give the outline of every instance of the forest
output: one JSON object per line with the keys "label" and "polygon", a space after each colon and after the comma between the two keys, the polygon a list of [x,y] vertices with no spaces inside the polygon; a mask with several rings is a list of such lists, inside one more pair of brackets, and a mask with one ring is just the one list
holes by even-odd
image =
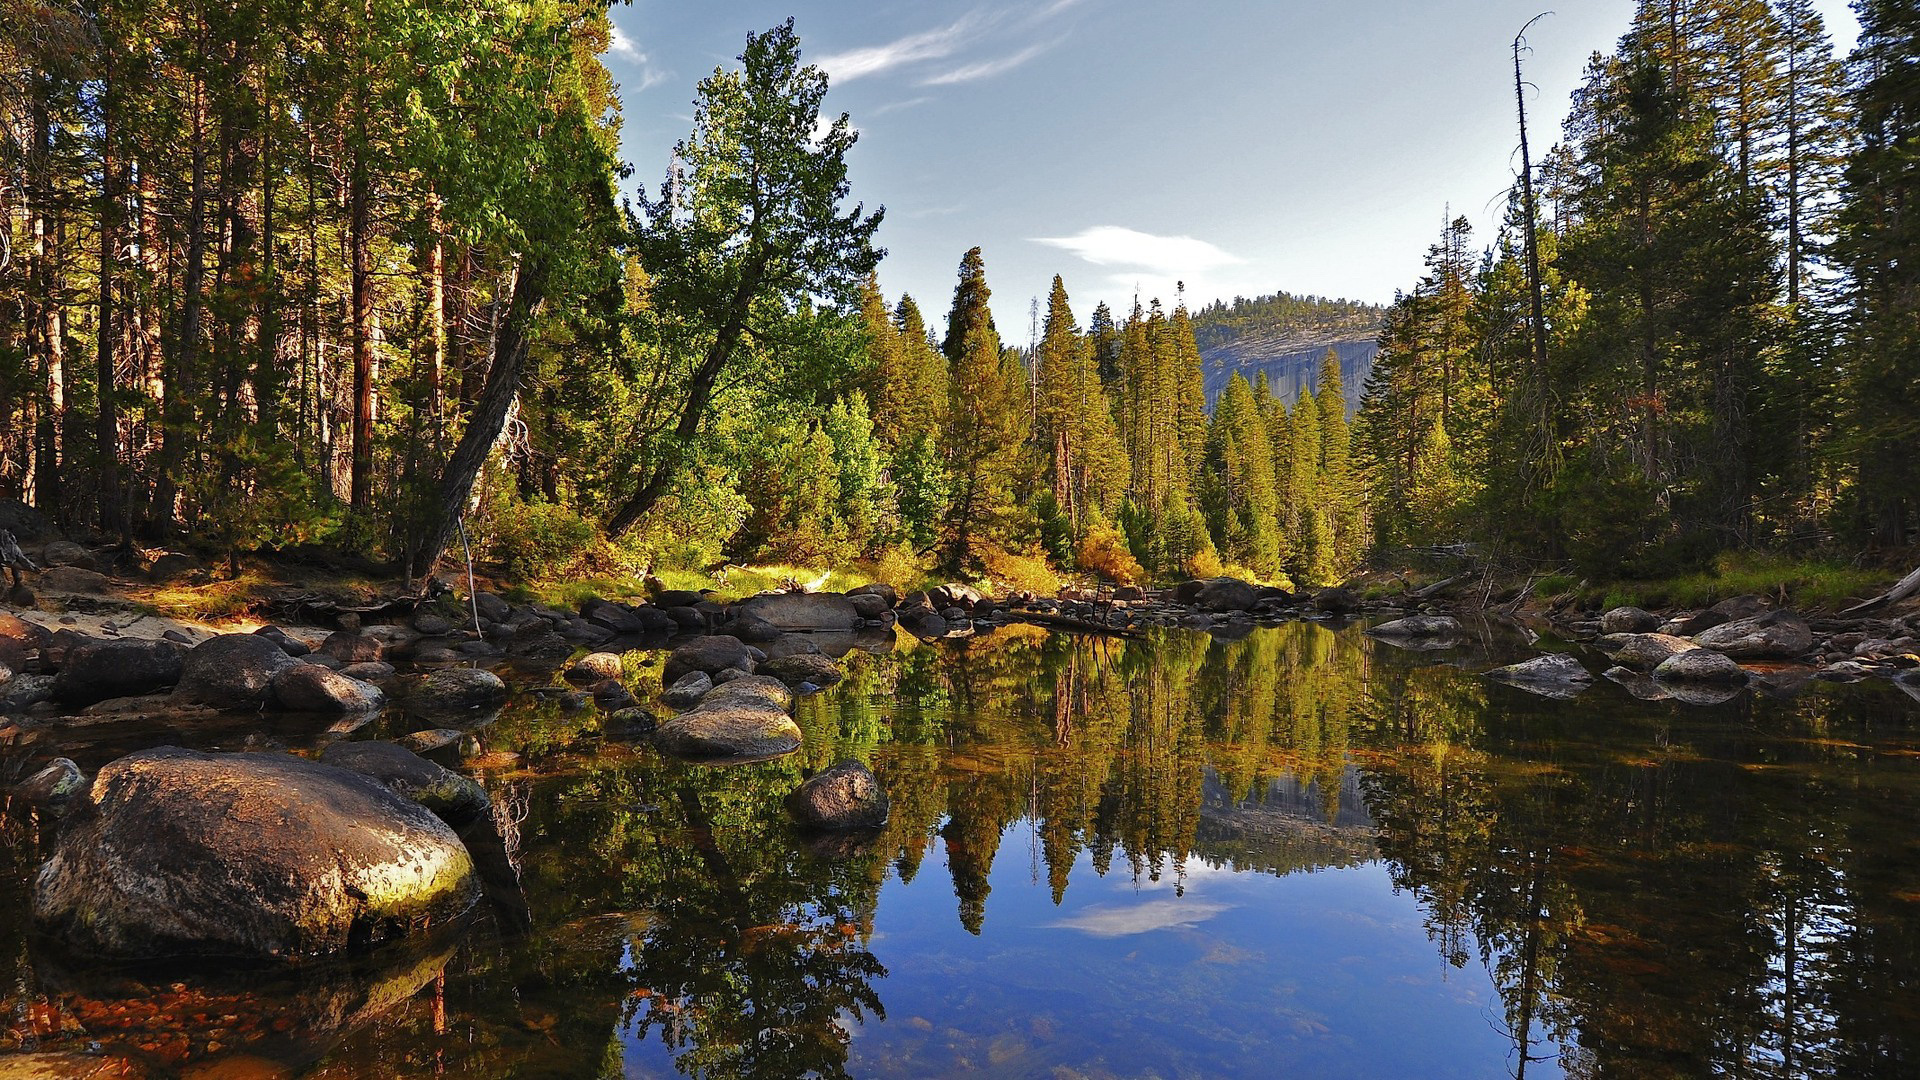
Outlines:
{"label": "forest", "polygon": [[692,124],[663,180],[635,194],[616,151],[621,105],[601,57],[612,31],[601,0],[213,7],[170,0],[31,0],[0,11],[0,487],[64,526],[226,558],[315,546],[367,556],[413,575],[430,573],[463,529],[514,577],[764,564],[863,568],[903,583],[937,570],[1033,588],[1073,573],[1124,583],[1226,573],[1297,586],[1332,584],[1432,545],[1478,544],[1504,565],[1570,565],[1599,578],[1682,572],[1730,551],[1852,552],[1893,559],[1920,524],[1920,260],[1911,257],[1920,16],[1899,0],[1859,0],[1862,35],[1851,59],[1840,59],[1809,0],[1647,0],[1614,51],[1594,56],[1557,143],[1525,128],[1504,224],[1483,248],[1459,219],[1430,248],[1424,276],[1388,308],[1360,413],[1347,416],[1337,361],[1295,402],[1236,375],[1208,410],[1199,341],[1249,321],[1344,327],[1381,318],[1367,305],[1282,294],[1188,309],[1181,297],[1098,307],[1082,328],[1055,277],[1038,340],[1019,348],[994,327],[984,252],[965,252],[946,314],[879,287],[883,212],[856,202],[846,154],[859,136],[849,117],[822,115],[827,76],[806,63],[793,21],[749,36],[738,61],[699,82]]}

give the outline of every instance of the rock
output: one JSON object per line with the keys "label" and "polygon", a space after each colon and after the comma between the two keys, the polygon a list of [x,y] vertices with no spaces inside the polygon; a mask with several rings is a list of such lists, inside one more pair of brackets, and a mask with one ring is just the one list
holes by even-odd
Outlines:
{"label": "rock", "polygon": [[341,675],[367,682],[379,682],[396,677],[396,670],[392,664],[382,661],[373,661],[353,664],[337,669]]}
{"label": "rock", "polygon": [[1223,577],[1207,580],[1198,591],[1193,602],[1201,610],[1214,613],[1251,610],[1258,601],[1257,591],[1249,583],[1232,578]]}
{"label": "rock", "polygon": [[0,529],[14,533],[21,540],[32,540],[48,535],[51,530],[43,515],[34,508],[17,499],[0,498]]}
{"label": "rock", "polygon": [[1712,649],[1697,648],[1675,654],[1659,664],[1652,672],[1657,679],[1678,683],[1694,683],[1744,685],[1749,676],[1734,660]]}
{"label": "rock", "polygon": [[631,692],[620,679],[606,679],[592,685],[588,689],[594,703],[604,710],[613,711],[633,706],[637,703]]}
{"label": "rock", "polygon": [[44,627],[12,615],[0,614],[0,663],[6,663],[17,671],[22,670],[29,655],[40,652],[50,634]]}
{"label": "rock", "polygon": [[62,659],[60,670],[51,685],[51,698],[65,704],[78,707],[113,698],[141,695],[173,686],[182,679],[185,651],[172,642],[132,639],[107,641],[85,641],[71,648]]}
{"label": "rock", "polygon": [[1548,654],[1520,663],[1492,670],[1486,673],[1487,677],[1505,682],[1528,685],[1590,683],[1593,677],[1575,657],[1567,654]]}
{"label": "rock", "polygon": [[74,567],[89,571],[99,571],[100,565],[92,551],[80,544],[62,540],[58,540],[46,544],[42,552],[42,562],[48,567]]}
{"label": "rock", "polygon": [[428,925],[442,926],[461,918],[481,896],[469,854],[446,823],[363,775],[283,754],[210,754],[165,747],[125,757],[103,768],[88,797],[90,812],[65,833],[34,881],[33,917],[37,926],[87,957],[117,960],[205,957],[284,961],[324,956],[396,938]]}
{"label": "rock", "polygon": [[590,654],[574,662],[567,671],[567,678],[572,681],[582,683],[595,683],[610,679],[620,679],[623,672],[621,656],[615,653],[600,652]]}
{"label": "rock", "polygon": [[758,673],[776,678],[789,686],[810,683],[819,688],[840,681],[845,674],[833,659],[822,654],[799,653],[775,659],[771,659],[757,668]]}
{"label": "rock", "polygon": [[1411,640],[1415,639],[1456,638],[1464,635],[1465,629],[1458,620],[1450,616],[1429,616],[1421,615],[1394,620],[1378,625],[1366,631],[1368,635],[1381,638]]}
{"label": "rock", "polygon": [[747,615],[764,620],[783,631],[832,630],[850,630],[857,626],[862,618],[854,602],[843,594],[790,592],[763,594],[737,604],[732,610],[735,620]]}
{"label": "rock", "polygon": [[1636,634],[1651,633],[1659,629],[1663,621],[1660,617],[1636,607],[1624,606],[1607,611],[1601,618],[1601,629],[1604,634]]}
{"label": "rock", "polygon": [[289,656],[298,658],[310,655],[313,650],[304,642],[287,634],[282,628],[272,625],[265,625],[254,631],[255,634],[274,642]]}
{"label": "rock", "polygon": [[33,805],[50,808],[59,806],[85,791],[88,785],[87,777],[75,762],[64,757],[55,759],[49,764],[14,786],[13,795]]}
{"label": "rock", "polygon": [[437,754],[451,750],[456,758],[461,744],[466,737],[466,733],[453,729],[440,728],[413,732],[396,740],[397,744],[417,754]]}
{"label": "rock", "polygon": [[492,672],[477,668],[455,667],[438,670],[429,674],[405,699],[408,709],[418,712],[443,714],[465,712],[491,707],[505,701],[507,694],[505,684]]}
{"label": "rock", "polygon": [[714,688],[714,682],[705,672],[695,671],[684,675],[661,694],[660,701],[667,706],[676,710],[685,711],[695,707],[705,695]]}
{"label": "rock", "polygon": [[953,608],[959,608],[964,612],[983,599],[984,595],[974,588],[961,583],[947,583],[928,590],[926,595],[934,609],[942,611]]}
{"label": "rock", "polygon": [[411,622],[414,629],[424,636],[433,637],[445,636],[453,631],[454,625],[450,620],[430,611],[416,613]]}
{"label": "rock", "polygon": [[943,617],[929,610],[911,609],[900,613],[900,625],[916,636],[925,640],[943,638],[949,631],[949,625]]}
{"label": "rock", "polygon": [[582,605],[581,614],[589,623],[606,629],[617,635],[644,634],[650,631],[649,622],[627,606],[596,598]]}
{"label": "rock", "polygon": [[1620,634],[1610,639],[1603,639],[1596,644],[1610,653],[1616,664],[1643,672],[1652,670],[1671,656],[1698,648],[1693,642],[1674,636],[1652,633]]}
{"label": "rock", "polygon": [[886,793],[875,775],[859,762],[844,761],[809,778],[788,796],[787,805],[803,827],[825,831],[837,831],[878,828],[886,823],[889,811]]}
{"label": "rock", "polygon": [[42,591],[51,594],[86,595],[103,595],[112,592],[112,584],[102,573],[74,566],[58,566],[50,568],[38,576],[37,584]]}
{"label": "rock", "polygon": [[802,736],[798,726],[785,711],[762,703],[727,704],[703,702],[700,707],[669,720],[659,726],[653,737],[655,747],[665,753],[692,759],[767,758],[791,753],[801,746]]}
{"label": "rock", "polygon": [[7,1080],[146,1080],[152,1075],[146,1067],[131,1058],[75,1051],[41,1051],[33,1052],[11,1053],[0,1059],[0,1071]]}
{"label": "rock", "polygon": [[710,674],[732,667],[751,669],[752,663],[748,656],[745,643],[735,637],[727,635],[716,635],[694,641],[675,649],[669,656],[664,667],[662,679],[663,686],[671,686],[683,675],[693,671],[702,671]]}
{"label": "rock", "polygon": [[785,711],[791,707],[793,698],[788,686],[777,679],[760,675],[749,675],[717,686],[703,698],[701,704],[718,706],[741,705],[762,705]]}
{"label": "rock", "polygon": [[782,635],[766,644],[761,657],[756,658],[756,664],[769,660],[804,654],[818,654],[823,651],[811,635],[803,634]]}
{"label": "rock", "polygon": [[705,633],[710,625],[708,615],[694,607],[674,607],[660,610],[668,618],[675,632]]}
{"label": "rock", "polygon": [[484,789],[474,780],[421,757],[411,749],[393,742],[377,741],[332,742],[322,753],[320,761],[372,778],[402,797],[425,808],[457,829],[491,812],[491,802]]}
{"label": "rock", "polygon": [[385,695],[378,687],[359,679],[312,664],[302,664],[284,670],[272,678],[272,695],[282,708],[298,712],[353,713],[377,710],[385,704]]}
{"label": "rock", "polygon": [[479,592],[474,595],[470,606],[478,610],[481,618],[488,622],[502,623],[511,619],[512,607],[505,600],[494,594],[486,592]]}
{"label": "rock", "polygon": [[148,579],[155,584],[167,584],[184,578],[201,569],[197,561],[186,555],[175,553],[166,553],[155,558],[148,568],[147,573]]}
{"label": "rock", "polygon": [[1661,701],[1671,699],[1671,693],[1648,674],[1622,666],[1615,666],[1604,672],[1602,676],[1619,685],[1635,698],[1644,701]]}
{"label": "rock", "polygon": [[551,624],[541,620],[514,633],[505,644],[507,654],[516,658],[538,664],[557,667],[575,652],[574,646],[551,628]]}
{"label": "rock", "polygon": [[1816,676],[1823,680],[1839,682],[1858,682],[1875,674],[1877,670],[1857,661],[1845,660],[1833,664],[1822,669]]}
{"label": "rock", "polygon": [[47,675],[18,675],[0,687],[0,714],[21,714],[34,706],[52,699],[55,676]]}
{"label": "rock", "polygon": [[1732,620],[1694,635],[1694,643],[1737,660],[1787,659],[1803,655],[1813,647],[1813,632],[1804,619],[1790,611],[1773,611],[1761,615]]}
{"label": "rock", "polygon": [[739,668],[728,668],[712,675],[712,682],[717,686],[742,678],[754,677],[748,672]]}
{"label": "rock", "polygon": [[888,610],[898,605],[899,595],[897,591],[892,585],[878,582],[861,586],[846,593],[850,599],[862,596],[874,596],[880,598]]}
{"label": "rock", "polygon": [[1357,610],[1361,607],[1362,601],[1358,594],[1352,590],[1342,587],[1333,587],[1320,590],[1313,597],[1314,606],[1320,611],[1331,614],[1346,614]]}
{"label": "rock", "polygon": [[871,593],[865,593],[858,595],[849,595],[848,599],[857,615],[862,619],[877,619],[891,610],[891,606],[883,596]]}
{"label": "rock", "polygon": [[704,601],[706,597],[703,592],[691,590],[666,590],[659,593],[654,599],[654,603],[662,608],[691,607]]}
{"label": "rock", "polygon": [[658,727],[657,717],[650,711],[639,707],[629,707],[612,712],[601,722],[602,734],[615,739],[633,739],[650,737]]}
{"label": "rock", "polygon": [[381,660],[384,651],[379,641],[368,635],[359,632],[337,631],[327,636],[317,651],[341,661],[343,665]]}
{"label": "rock", "polygon": [[208,639],[185,653],[175,697],[182,702],[202,704],[225,710],[254,710],[265,706],[271,694],[273,681],[281,672],[300,664],[272,640],[255,634],[225,634]]}
{"label": "rock", "polygon": [[1742,620],[1763,614],[1772,609],[1772,602],[1763,597],[1755,595],[1746,595],[1727,599],[1716,604],[1704,611],[1680,621],[1673,629],[1665,631],[1681,637],[1694,637],[1707,630],[1728,622]]}

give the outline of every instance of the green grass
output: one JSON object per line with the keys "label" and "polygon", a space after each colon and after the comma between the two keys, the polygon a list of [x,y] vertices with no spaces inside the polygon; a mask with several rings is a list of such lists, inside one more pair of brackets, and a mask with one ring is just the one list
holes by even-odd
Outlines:
{"label": "green grass", "polygon": [[1603,609],[1624,606],[1647,608],[1702,608],[1736,595],[1763,594],[1802,610],[1837,610],[1879,593],[1893,578],[1883,571],[1861,569],[1822,560],[1802,560],[1782,556],[1730,553],[1719,556],[1710,570],[1656,581],[1619,582],[1594,589],[1588,599]]}

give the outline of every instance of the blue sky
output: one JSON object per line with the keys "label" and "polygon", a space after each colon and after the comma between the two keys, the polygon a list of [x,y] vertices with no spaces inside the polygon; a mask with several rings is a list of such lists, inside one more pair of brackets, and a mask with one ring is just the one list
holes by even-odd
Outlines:
{"label": "blue sky", "polygon": [[[995,0],[866,3],[640,0],[612,9],[617,33],[606,62],[623,88],[625,155],[650,190],[664,174],[672,146],[689,131],[695,83],[719,65],[733,65],[747,34],[794,16],[808,60],[830,72],[829,109],[848,113],[862,136],[849,157],[855,198],[888,209],[880,241],[890,252],[879,273],[890,298],[911,291],[933,323],[943,322],[963,252],[982,246],[997,324],[1011,344],[1028,340],[1030,304],[1061,273],[1082,322],[1101,299],[1123,313],[1135,297],[1172,299],[1181,279],[1190,305],[1281,290],[1384,302],[1413,281],[1450,208],[1489,236],[1517,163],[1510,43],[1519,27],[1550,4],[1545,0],[1214,0],[1178,5],[1137,0]],[[1553,140],[1587,57],[1614,45],[1633,12],[1632,0],[1565,0],[1531,32],[1529,115],[1539,149]],[[1850,47],[1858,27],[1844,0],[1818,0],[1840,48]]]}

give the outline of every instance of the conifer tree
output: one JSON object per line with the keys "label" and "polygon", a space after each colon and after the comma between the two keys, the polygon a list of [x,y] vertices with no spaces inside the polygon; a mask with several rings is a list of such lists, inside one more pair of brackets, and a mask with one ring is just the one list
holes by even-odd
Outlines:
{"label": "conifer tree", "polygon": [[1324,513],[1333,544],[1328,554],[1330,564],[1342,570],[1354,565],[1365,545],[1362,535],[1361,486],[1356,482],[1351,459],[1351,428],[1347,418],[1344,384],[1338,353],[1330,348],[1322,360],[1317,389],[1318,416],[1322,445],[1319,482],[1320,494],[1318,502]]}
{"label": "conifer tree", "polygon": [[1126,488],[1127,465],[1096,363],[1092,341],[1078,333],[1062,278],[1054,277],[1037,366],[1040,429],[1050,453],[1052,487],[1055,500],[1077,535],[1082,511],[1090,505],[1114,507]]}
{"label": "conifer tree", "polygon": [[1286,539],[1293,556],[1288,572],[1301,583],[1317,583],[1319,576],[1316,572],[1326,553],[1314,545],[1326,524],[1317,511],[1320,492],[1320,466],[1323,450],[1318,404],[1312,392],[1304,392],[1290,414],[1289,456],[1284,517]]}
{"label": "conifer tree", "polygon": [[1200,502],[1214,540],[1222,556],[1265,578],[1275,578],[1281,571],[1282,544],[1280,539],[1277,488],[1272,470],[1273,452],[1260,406],[1246,377],[1236,371],[1230,378],[1213,415],[1200,482]]}
{"label": "conifer tree", "polygon": [[[1023,446],[1027,399],[1023,384],[1015,386],[992,317],[981,249],[975,247],[963,257],[942,350],[950,368],[949,422],[945,431],[945,448],[952,474],[952,502],[949,509],[947,564],[956,571],[978,561],[978,544],[1004,528],[1004,518],[1012,506],[1013,487]],[[1017,358],[1012,365],[1015,373],[1021,372]]]}

